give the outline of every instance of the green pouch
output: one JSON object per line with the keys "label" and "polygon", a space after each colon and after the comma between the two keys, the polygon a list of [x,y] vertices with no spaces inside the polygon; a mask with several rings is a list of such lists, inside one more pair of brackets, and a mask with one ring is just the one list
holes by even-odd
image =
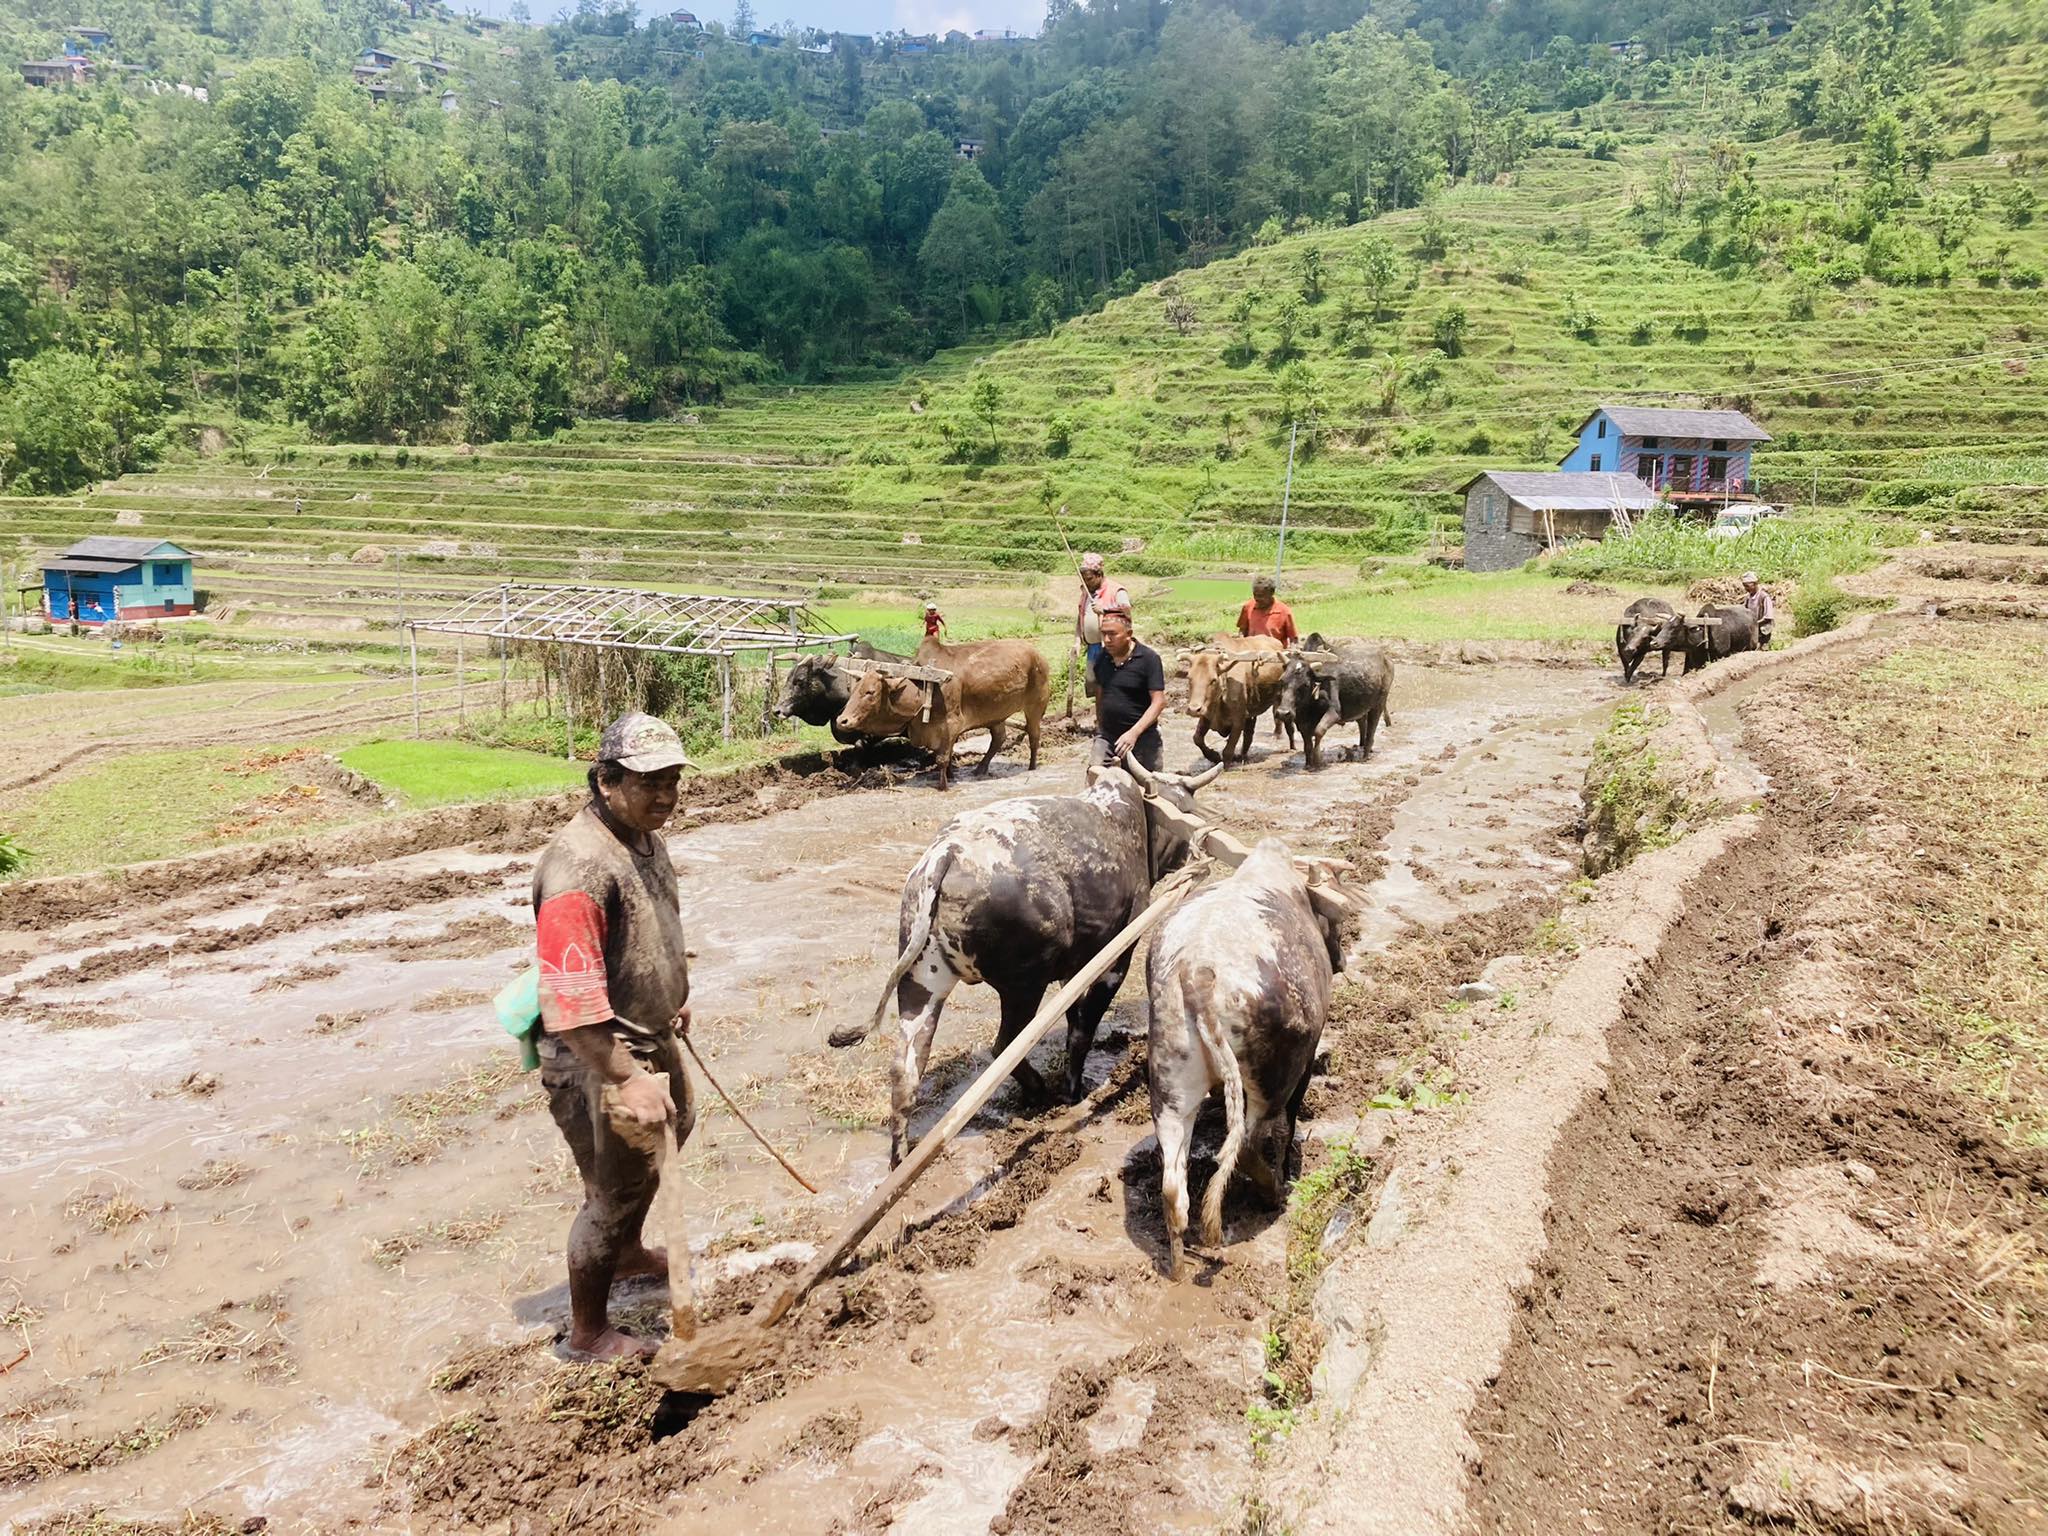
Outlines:
{"label": "green pouch", "polygon": [[522,1071],[532,1071],[540,1065],[537,1044],[542,1025],[538,993],[539,969],[537,964],[530,966],[494,996],[493,1006],[501,1027],[520,1043]]}

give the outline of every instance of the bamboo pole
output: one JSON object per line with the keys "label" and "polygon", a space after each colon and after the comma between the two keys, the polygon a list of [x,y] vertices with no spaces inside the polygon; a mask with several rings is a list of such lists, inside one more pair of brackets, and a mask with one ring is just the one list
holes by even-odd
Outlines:
{"label": "bamboo pole", "polygon": [[420,735],[420,699],[417,645],[417,630],[411,626],[407,626],[412,702],[412,735],[416,740]]}

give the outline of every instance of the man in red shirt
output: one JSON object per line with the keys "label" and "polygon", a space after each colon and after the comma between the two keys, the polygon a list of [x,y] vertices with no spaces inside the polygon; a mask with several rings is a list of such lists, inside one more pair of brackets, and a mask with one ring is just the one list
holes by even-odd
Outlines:
{"label": "man in red shirt", "polygon": [[944,627],[945,620],[935,601],[927,601],[924,605],[924,634],[927,639],[937,639]]}
{"label": "man in red shirt", "polygon": [[[606,728],[589,778],[591,799],[552,841],[537,863],[532,886],[540,974],[541,1074],[551,1113],[583,1175],[584,1201],[569,1236],[570,1351],[581,1357],[603,1359],[652,1354],[654,1345],[610,1327],[607,1302],[615,1278],[666,1275],[670,1258],[643,1242],[642,1228],[663,1170],[659,1136],[630,1135],[634,1127],[671,1129],[679,1148],[694,1124],[694,1107],[676,1039],[690,1024],[687,953],[675,875],[661,831],[676,807],[680,769],[688,763],[674,729],[649,715],[629,712]],[[623,1135],[606,1100],[607,1088],[628,1128]]]}
{"label": "man in red shirt", "polygon": [[1261,574],[1253,580],[1252,599],[1242,606],[1237,621],[1238,633],[1243,636],[1267,636],[1291,649],[1300,639],[1290,607],[1276,600],[1274,579]]}

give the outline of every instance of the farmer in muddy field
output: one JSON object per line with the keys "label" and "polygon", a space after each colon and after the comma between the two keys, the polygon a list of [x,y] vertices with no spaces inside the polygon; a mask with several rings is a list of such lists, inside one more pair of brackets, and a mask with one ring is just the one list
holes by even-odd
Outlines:
{"label": "farmer in muddy field", "polygon": [[1101,618],[1105,612],[1119,611],[1129,616],[1132,606],[1128,589],[1107,577],[1103,555],[1092,551],[1082,554],[1079,563],[1081,592],[1076,621],[1076,635],[1084,650],[1083,667],[1087,696],[1097,697],[1095,669],[1103,649]]}
{"label": "farmer in muddy field", "polygon": [[1761,587],[1757,573],[1752,571],[1744,573],[1741,579],[1744,592],[1742,604],[1755,620],[1758,634],[1758,649],[1769,649],[1774,625],[1774,601],[1769,591]]}
{"label": "farmer in muddy field", "polygon": [[1090,745],[1090,763],[1100,765],[1134,756],[1147,770],[1161,769],[1163,750],[1157,723],[1166,703],[1164,668],[1158,653],[1135,639],[1129,612],[1110,608],[1101,615],[1102,648],[1092,670],[1097,686],[1097,729]]}
{"label": "farmer in muddy field", "polygon": [[1238,634],[1245,637],[1268,636],[1290,650],[1299,643],[1300,638],[1290,607],[1277,600],[1274,577],[1262,574],[1253,579],[1251,599],[1242,605],[1237,622]]}
{"label": "farmer in muddy field", "polygon": [[596,1360],[653,1353],[654,1343],[621,1333],[609,1323],[608,1300],[615,1279],[667,1276],[667,1254],[644,1243],[642,1231],[661,1173],[660,1140],[647,1129],[668,1126],[679,1148],[694,1124],[694,1108],[676,1037],[690,1026],[689,980],[675,874],[661,832],[676,808],[680,770],[689,764],[674,729],[647,714],[627,713],[606,727],[589,780],[591,799],[551,842],[536,866],[532,890],[537,922],[542,1076],[552,1116],[568,1142],[584,1184],[584,1202],[570,1230],[567,1256],[572,1320],[566,1343],[571,1354]]}

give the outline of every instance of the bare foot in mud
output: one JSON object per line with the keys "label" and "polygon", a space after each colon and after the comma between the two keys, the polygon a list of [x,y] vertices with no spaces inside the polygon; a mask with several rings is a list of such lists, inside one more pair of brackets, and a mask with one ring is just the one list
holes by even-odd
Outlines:
{"label": "bare foot in mud", "polygon": [[665,1249],[641,1246],[622,1255],[614,1270],[614,1283],[642,1279],[667,1279],[669,1272],[669,1260]]}
{"label": "bare foot in mud", "polygon": [[569,1359],[579,1361],[598,1361],[648,1359],[653,1357],[658,1347],[654,1341],[633,1336],[614,1328],[608,1328],[590,1340],[579,1340],[573,1331],[563,1342],[561,1352]]}

